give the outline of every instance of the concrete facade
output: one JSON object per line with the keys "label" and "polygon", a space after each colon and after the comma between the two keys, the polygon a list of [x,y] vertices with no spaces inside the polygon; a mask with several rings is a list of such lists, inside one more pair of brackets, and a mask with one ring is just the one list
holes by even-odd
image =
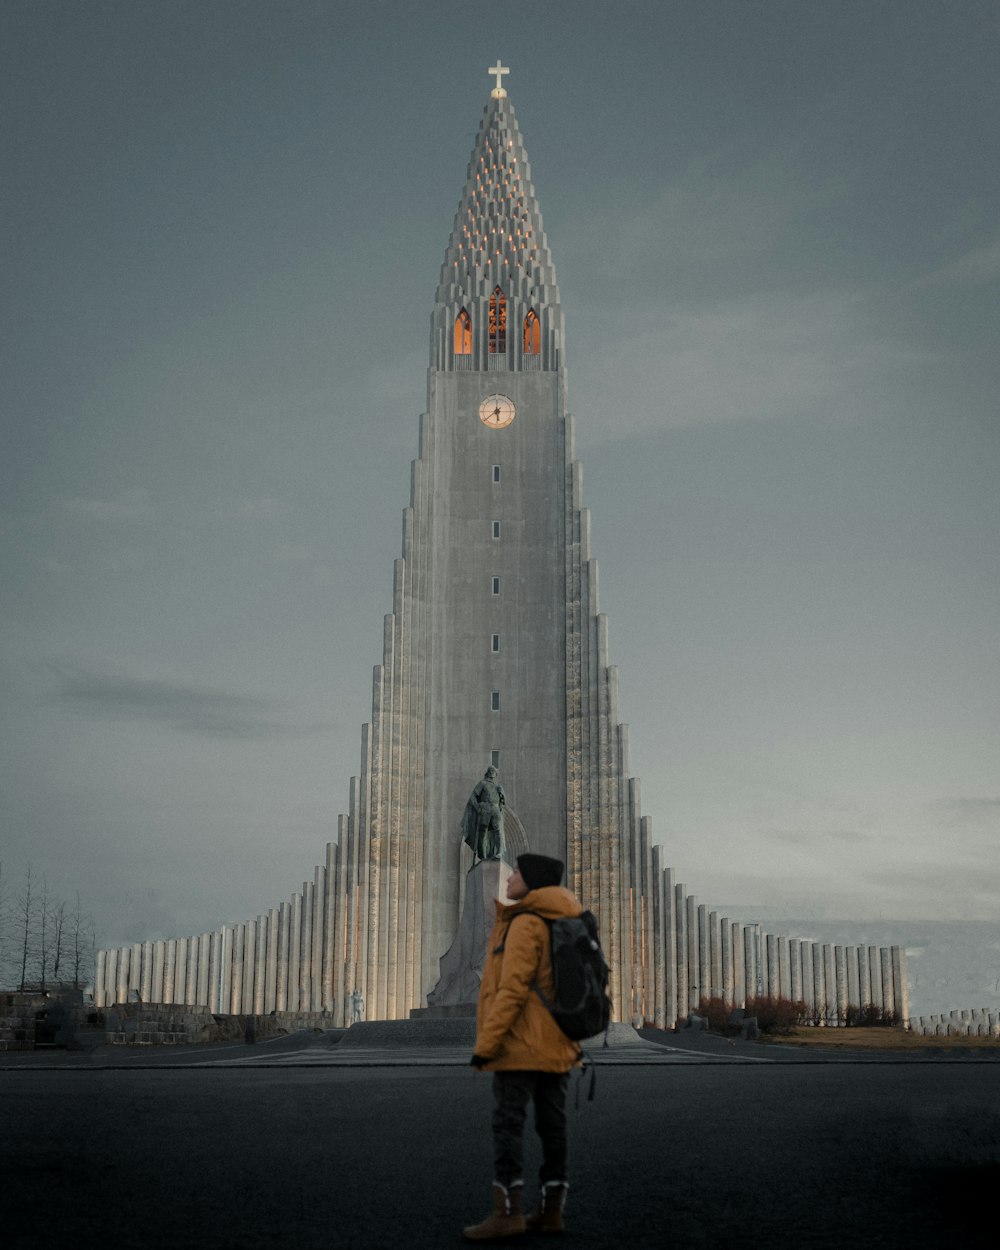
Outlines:
{"label": "concrete facade", "polygon": [[[567,883],[599,918],[617,1020],[671,1025],[710,993],[736,1005],[757,994],[809,990],[816,1010],[840,1010],[850,983],[817,946],[789,942],[708,910],[661,864],[629,765],[628,729],[619,722],[617,671],[609,662],[607,619],[602,613],[566,386],[564,323],[555,271],[518,124],[506,93],[493,93],[484,110],[436,291],[431,323],[427,399],[403,522],[401,556],[394,563],[391,611],[384,617],[381,662],[373,669],[372,720],[362,728],[359,774],[350,780],[347,809],[311,880],[276,908],[215,932],[99,953],[95,993],[98,1004],[126,1001],[130,988],[144,1000],[205,1006],[215,1013],[313,1012],[347,1024],[351,992],[362,992],[368,1020],[399,1019],[424,1005],[458,929],[471,854],[461,841],[460,822],[469,793],[492,761],[531,849],[566,860]],[[905,960],[865,951],[867,980],[892,1001],[905,1001]],[[481,405],[497,394],[517,410],[512,420],[498,429],[481,419]]]}

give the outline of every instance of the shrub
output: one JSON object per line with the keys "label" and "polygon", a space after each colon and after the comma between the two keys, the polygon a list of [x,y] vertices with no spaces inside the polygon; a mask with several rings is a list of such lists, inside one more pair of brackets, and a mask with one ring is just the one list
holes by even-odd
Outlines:
{"label": "shrub", "polygon": [[739,1032],[740,1026],[736,1024],[731,1024],[729,1018],[733,1009],[721,996],[702,996],[695,1010],[697,1014],[708,1019],[708,1030],[725,1034]]}
{"label": "shrub", "polygon": [[898,1027],[902,1021],[900,1014],[868,1002],[862,1008],[855,1005],[848,1005],[844,1018],[844,1025],[848,1027]]}
{"label": "shrub", "polygon": [[747,1017],[756,1017],[760,1031],[767,1033],[789,1033],[806,1018],[807,1009],[804,1002],[781,997],[775,998],[761,996],[747,998],[745,1005],[745,1013]]}

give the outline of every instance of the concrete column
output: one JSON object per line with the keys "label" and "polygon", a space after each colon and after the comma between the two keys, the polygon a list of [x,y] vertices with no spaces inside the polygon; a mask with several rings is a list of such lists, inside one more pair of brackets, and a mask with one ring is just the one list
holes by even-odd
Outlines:
{"label": "concrete column", "polygon": [[744,931],[743,924],[734,921],[731,926],[731,937],[733,957],[733,1007],[740,1007],[744,1006],[746,995],[745,964],[745,956],[743,936]]}
{"label": "concrete column", "polygon": [[758,995],[758,966],[756,954],[756,925],[743,925],[743,938],[746,1000],[754,1000]]}
{"label": "concrete column", "polygon": [[122,1003],[127,1001],[128,966],[129,960],[129,948],[119,948],[114,952],[115,956],[113,967],[109,964],[109,973],[113,973],[108,986],[108,991],[112,1002]]}
{"label": "concrete column", "polygon": [[185,973],[185,989],[182,1001],[187,1005],[194,1005],[196,993],[197,965],[199,938],[197,935],[193,935],[186,940]]}
{"label": "concrete column", "polygon": [[870,976],[868,960],[868,948],[864,946],[857,946],[855,954],[857,966],[859,1006],[863,1009],[871,1002],[871,995]]}
{"label": "concrete column", "polygon": [[147,940],[142,945],[142,953],[141,962],[142,972],[139,990],[141,1000],[145,1003],[154,1001],[152,997],[153,951],[153,941]]}
{"label": "concrete column", "polygon": [[838,1023],[842,1025],[845,1020],[848,1003],[848,993],[847,966],[844,947],[837,945],[834,949],[834,965],[836,992],[836,1006]]}
{"label": "concrete column", "polygon": [[700,997],[707,997],[711,995],[711,956],[710,935],[707,906],[702,904],[697,907],[698,939],[698,967],[699,971],[698,982]]}
{"label": "concrete column", "polygon": [[198,952],[198,959],[196,1005],[210,1007],[210,967],[212,935],[204,932],[200,937]]}
{"label": "concrete column", "polygon": [[909,1018],[908,975],[906,949],[895,945],[891,950],[892,967],[894,991],[895,1008],[905,1025]]}
{"label": "concrete column", "polygon": [[776,1000],[779,996],[779,966],[777,946],[777,936],[767,933],[764,937],[764,950],[766,954],[766,991],[768,998]]}
{"label": "concrete column", "polygon": [[723,917],[720,922],[722,994],[726,1006],[731,1009],[734,1004],[734,967],[732,931],[733,927],[728,917]]}
{"label": "concrete column", "polygon": [[823,957],[825,990],[828,1013],[831,1023],[835,1023],[837,1015],[837,993],[836,974],[832,944],[826,942],[822,947]]}
{"label": "concrete column", "polygon": [[[305,881],[303,885],[301,913],[302,921],[299,967],[299,1010],[305,1012],[311,1011],[312,993],[312,971],[313,919],[315,892],[313,881]],[[391,966],[387,974],[386,995],[387,1011],[392,1008],[391,1018],[395,1018],[395,988],[398,969],[398,932],[393,931],[389,943],[389,948],[393,953]],[[390,877],[390,914],[395,913],[398,902],[398,872],[394,865]]]}
{"label": "concrete column", "polygon": [[165,945],[163,979],[163,1003],[174,1003],[176,967],[177,944],[176,939],[167,939]]}
{"label": "concrete column", "polygon": [[263,1010],[266,1015],[276,1009],[277,961],[278,943],[278,909],[273,908],[268,912],[264,1002]]}
{"label": "concrete column", "polygon": [[807,941],[800,941],[800,956],[801,996],[806,1006],[807,1013],[815,1014],[817,1005],[815,991],[813,956],[813,942]]}
{"label": "concrete column", "polygon": [[192,1006],[198,1004],[198,976],[201,945],[201,934],[189,937],[188,948],[187,991],[186,1003]]}
{"label": "concrete column", "polygon": [[[323,956],[324,934],[323,926],[325,893],[325,870],[323,866],[315,866],[314,873],[312,908],[311,1001],[311,1011],[318,1012],[323,1010]],[[404,881],[408,895],[417,883]],[[410,939],[409,927],[407,924],[405,938]],[[409,1006],[407,1002],[404,1017],[408,1012]],[[410,962],[407,957],[405,964],[407,968]],[[404,985],[400,994],[406,994]],[[401,914],[404,905],[401,900]],[[408,944],[412,948],[411,940]]]}
{"label": "concrete column", "polygon": [[702,992],[700,978],[698,905],[696,896],[690,894],[686,899],[687,929],[687,967],[689,1012],[696,1009]]}
{"label": "concrete column", "polygon": [[265,1009],[264,1005],[266,989],[267,945],[269,937],[267,914],[257,917],[253,1001],[253,1014],[258,1015],[264,1014]]}
{"label": "concrete column", "polygon": [[96,955],[95,970],[93,985],[93,992],[95,1007],[101,1007],[107,1005],[105,982],[107,959],[107,950],[99,950]]}
{"label": "concrete column", "polygon": [[243,1004],[243,985],[245,973],[244,962],[244,953],[246,937],[246,923],[241,923],[233,927],[232,965],[229,1009],[228,1014],[237,1015],[242,1014]]}
{"label": "concrete column", "polygon": [[790,938],[788,942],[787,955],[788,979],[788,995],[794,1003],[803,1000],[802,985],[802,977],[800,940],[796,938]]}
{"label": "concrete column", "polygon": [[166,956],[166,943],[163,939],[154,941],[153,946],[152,971],[150,989],[150,1002],[160,1004],[164,1003],[164,975]]}
{"label": "concrete column", "polygon": [[115,1002],[128,1002],[128,985],[130,954],[129,948],[119,948],[117,952],[116,975],[114,986]]}
{"label": "concrete column", "polygon": [[820,943],[812,943],[812,957],[814,992],[815,1012],[819,1020],[825,1024],[829,1013],[829,999],[827,991],[823,954],[823,949]]}
{"label": "concrete column", "polygon": [[232,971],[233,955],[235,939],[235,931],[234,926],[224,926],[221,932],[221,941],[219,979],[219,1014],[231,1015]]}
{"label": "concrete column", "polygon": [[[358,778],[352,778],[349,784],[350,807],[349,814],[338,816],[337,880],[334,943],[334,973],[333,992],[335,1007],[335,1020],[343,1025],[349,1024],[346,1007],[349,981],[348,958],[352,943],[349,921],[353,914],[352,901],[355,884],[355,874],[359,867],[356,811],[359,798]],[[362,969],[367,970],[367,910],[362,930],[360,964]],[[426,981],[431,979],[430,953],[424,949],[423,956],[422,975],[426,994]],[[370,740],[368,726],[362,726],[362,764],[367,758],[367,745]],[[432,849],[428,857],[432,864],[437,862],[440,852]],[[279,955],[279,979],[281,964]]]}
{"label": "concrete column", "polygon": [[709,975],[709,991],[710,997],[724,998],[722,967],[720,919],[718,911],[712,911],[708,917],[709,939],[708,945],[710,966]]}
{"label": "concrete column", "polygon": [[853,947],[846,947],[845,952],[847,983],[847,992],[848,1004],[855,1008],[860,1007],[857,949]]}
{"label": "concrete column", "polygon": [[188,942],[186,938],[180,938],[175,941],[174,981],[172,1001],[183,1005],[186,1001],[186,985]]}
{"label": "concrete column", "polygon": [[243,974],[241,1002],[240,1012],[245,1015],[254,1015],[254,983],[256,960],[257,926],[254,919],[244,923]]}
{"label": "concrete column", "polygon": [[131,998],[133,991],[141,1000],[142,966],[142,943],[135,943],[131,946],[129,958],[128,989],[127,998]]}
{"label": "concrete column", "polygon": [[666,971],[664,957],[666,946],[664,938],[663,876],[660,860],[660,849],[654,845],[650,851],[652,864],[651,886],[653,915],[652,984],[653,1015],[655,1025],[661,1029],[665,1027],[666,1005]]}
{"label": "concrete column", "polygon": [[278,943],[276,961],[276,975],[275,1008],[278,1012],[287,1010],[290,955],[290,904],[286,901],[280,904],[279,911]]}
{"label": "concrete column", "polygon": [[686,895],[684,883],[678,883],[675,888],[676,961],[676,972],[675,979],[678,1021],[686,1019],[690,1011],[689,981],[687,969],[687,952],[688,948]]}
{"label": "concrete column", "polygon": [[891,956],[889,948],[881,948],[879,953],[880,957],[880,968],[882,984],[882,993],[883,1009],[887,1014],[895,1011],[896,1008],[893,989],[892,966]]}
{"label": "concrete column", "polygon": [[208,953],[208,986],[206,1004],[213,1014],[222,1014],[220,991],[222,942],[222,930],[215,930],[210,935]]}
{"label": "concrete column", "polygon": [[786,934],[778,934],[777,941],[778,975],[779,995],[785,999],[791,999],[789,956],[789,941]]}
{"label": "concrete column", "polygon": [[302,898],[300,894],[293,894],[291,903],[289,938],[289,959],[287,993],[287,1011],[300,1011],[300,970],[302,919]]}
{"label": "concrete column", "polygon": [[883,1007],[881,969],[879,959],[879,949],[874,946],[867,946],[867,958],[869,973],[869,981],[870,1001],[873,1006],[879,1009]]}
{"label": "concrete column", "polygon": [[[339,878],[339,846],[332,842],[327,844],[326,851],[325,893],[323,933],[324,937],[322,987],[323,1011],[330,1013],[334,1012],[336,977],[335,959],[337,914],[337,889]],[[420,958],[416,962],[415,975],[419,983],[420,976]],[[420,933],[420,924],[416,923],[416,932]],[[422,998],[418,1004],[422,1005]]]}

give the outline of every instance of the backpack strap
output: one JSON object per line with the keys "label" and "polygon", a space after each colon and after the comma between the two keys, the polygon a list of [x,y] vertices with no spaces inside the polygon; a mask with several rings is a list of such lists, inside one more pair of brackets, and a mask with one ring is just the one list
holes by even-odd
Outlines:
{"label": "backpack strap", "polygon": [[[535,911],[525,911],[517,913],[509,921],[500,945],[494,949],[493,954],[498,955],[504,952],[509,931],[514,919],[524,915],[534,916],[542,920],[550,931],[550,959],[551,957],[551,930],[552,920]],[[554,1006],[542,992],[537,981],[533,981],[530,987],[535,992],[542,1003],[551,1015],[554,1011]]]}
{"label": "backpack strap", "polygon": [[507,923],[501,943],[493,951],[494,956],[504,952],[507,938],[513,920],[521,916],[535,916],[545,922],[547,926],[551,926],[551,921],[536,911],[523,911],[515,914]]}

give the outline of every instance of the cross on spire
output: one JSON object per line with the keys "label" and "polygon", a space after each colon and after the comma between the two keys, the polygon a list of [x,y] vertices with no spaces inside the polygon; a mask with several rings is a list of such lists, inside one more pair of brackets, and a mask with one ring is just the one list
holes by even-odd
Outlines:
{"label": "cross on spire", "polygon": [[498,58],[496,65],[488,69],[488,73],[496,76],[496,84],[491,93],[491,98],[503,98],[507,96],[507,92],[502,85],[502,76],[510,73],[509,67],[503,66]]}

